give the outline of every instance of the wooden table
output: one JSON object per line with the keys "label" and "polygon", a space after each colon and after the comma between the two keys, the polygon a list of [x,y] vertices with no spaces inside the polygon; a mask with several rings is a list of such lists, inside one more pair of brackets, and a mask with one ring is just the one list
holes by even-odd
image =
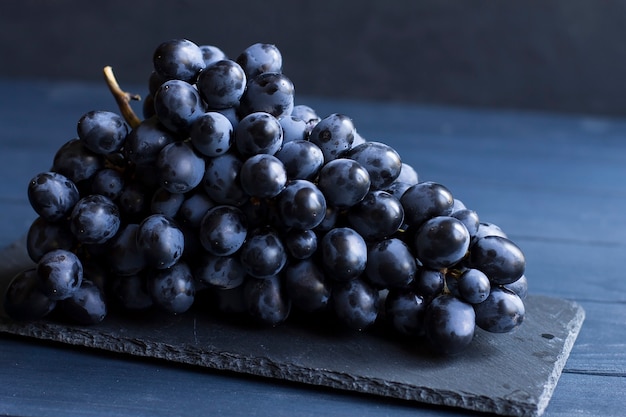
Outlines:
{"label": "wooden table", "polygon": [[[525,251],[531,293],[575,300],[585,308],[587,318],[544,416],[621,416],[626,414],[626,292],[623,263],[626,258],[626,121],[605,118],[430,107],[298,97],[298,103],[311,105],[322,116],[335,112],[349,115],[364,138],[390,143],[419,173],[420,179],[441,182],[485,220],[500,225]],[[223,373],[54,344],[40,343],[4,334],[0,336],[0,415],[23,416],[183,415],[360,416],[422,416],[473,415],[468,412]],[[47,82],[0,80],[0,246],[6,246],[23,235],[35,216],[26,199],[26,184],[35,173],[49,169],[56,148],[76,135],[76,121],[89,109],[117,110],[105,86],[70,82]]]}

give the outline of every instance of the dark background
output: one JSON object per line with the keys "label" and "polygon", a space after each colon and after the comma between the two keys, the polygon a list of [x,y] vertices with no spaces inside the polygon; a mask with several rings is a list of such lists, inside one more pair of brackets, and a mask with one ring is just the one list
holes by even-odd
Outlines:
{"label": "dark background", "polygon": [[150,71],[152,53],[159,43],[170,38],[185,37],[199,44],[214,44],[234,58],[246,47],[256,42],[275,43],[283,53],[285,74],[295,83],[297,94],[398,101],[416,103],[525,109],[626,116],[626,1],[549,0],[545,1],[459,1],[437,0],[418,1],[382,0],[253,1],[233,0],[219,2],[187,0],[164,2],[121,0],[92,2],[69,0],[42,1],[23,0],[2,2],[0,16],[0,77],[101,81],[102,66],[112,65],[122,86],[145,84]]}

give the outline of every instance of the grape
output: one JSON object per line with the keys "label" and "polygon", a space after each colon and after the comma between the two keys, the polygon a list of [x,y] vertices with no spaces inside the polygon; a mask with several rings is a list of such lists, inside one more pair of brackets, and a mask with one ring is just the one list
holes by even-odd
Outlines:
{"label": "grape", "polygon": [[238,151],[245,157],[250,157],[261,153],[273,155],[281,148],[283,140],[282,132],[282,128],[278,120],[271,114],[264,112],[254,112],[241,119],[234,131],[234,141]]}
{"label": "grape", "polygon": [[323,272],[312,259],[307,259],[289,264],[285,269],[285,290],[294,308],[307,313],[319,312],[325,310],[329,304],[331,293],[331,288]]}
{"label": "grape", "polygon": [[235,155],[231,153],[227,153],[207,160],[203,182],[203,187],[208,196],[214,201],[219,204],[225,204],[237,206],[243,205],[249,198],[242,188],[240,182],[240,172],[243,162]]}
{"label": "grape", "polygon": [[342,157],[352,146],[356,132],[353,122],[350,118],[342,114],[334,113],[319,121],[312,130],[310,134],[309,140],[321,149],[326,162]]}
{"label": "grape", "polygon": [[525,317],[525,308],[523,303],[519,296],[513,292],[504,288],[497,287],[492,289],[486,300],[474,306],[476,314],[476,324],[484,330],[495,333],[505,333],[510,332],[520,326]]}
{"label": "grape", "polygon": [[241,98],[239,110],[241,115],[246,115],[256,112],[266,112],[278,119],[284,116],[290,115],[294,106],[294,85],[291,80],[281,73],[271,72],[266,72],[258,75],[248,81],[244,94]]}
{"label": "grape", "polygon": [[295,179],[314,180],[317,176],[324,163],[324,157],[319,147],[311,142],[304,140],[292,140],[284,143],[282,147],[275,155],[284,164],[288,179]]}
{"label": "grape", "polygon": [[262,279],[249,277],[243,285],[243,298],[246,309],[252,318],[258,322],[266,325],[275,326],[285,321],[289,315],[291,310],[291,302],[286,296],[283,289],[283,285],[279,276],[274,275],[266,277]]}
{"label": "grape", "polygon": [[29,182],[28,189],[28,199],[33,209],[44,219],[50,222],[54,222],[63,219],[68,215],[80,198],[79,192],[75,184],[65,176],[55,172],[44,172],[37,175]]}
{"label": "grape", "polygon": [[61,249],[57,249],[44,254],[37,264],[37,273],[39,280],[39,286],[44,295],[53,300],[62,300],[70,297],[79,287],[83,279],[83,268],[80,259],[72,252]]}
{"label": "grape", "polygon": [[307,124],[302,120],[295,117],[291,115],[284,115],[278,119],[281,126],[283,130],[283,141],[284,143],[296,140],[307,140],[308,136],[307,128]]}
{"label": "grape", "polygon": [[243,164],[240,171],[240,180],[242,188],[248,195],[259,198],[271,198],[277,196],[285,187],[287,180],[287,175],[284,167],[281,161],[273,155],[263,154],[257,154],[247,159]]}
{"label": "grape", "polygon": [[211,208],[202,219],[200,225],[200,240],[202,245],[205,250],[214,255],[223,256],[231,255],[241,248],[245,241],[247,236],[247,221],[242,211],[234,206],[221,205]]}
{"label": "grape", "polygon": [[194,270],[194,275],[195,279],[214,288],[225,289],[232,289],[242,285],[247,275],[246,271],[240,261],[238,256],[234,255],[230,256],[219,256],[206,252],[199,257],[198,264]]}
{"label": "grape", "polygon": [[303,230],[306,229],[313,229],[323,221],[327,207],[325,198],[321,191],[311,182],[304,180],[294,180],[289,183],[279,195],[277,205],[282,223],[287,227],[292,227]]}
{"label": "grape", "polygon": [[478,232],[480,221],[476,212],[472,210],[468,209],[458,209],[460,210],[455,210],[449,215],[461,221],[464,225],[470,234],[470,238],[474,238]]}
{"label": "grape", "polygon": [[412,337],[423,336],[425,332],[424,323],[424,318],[427,304],[423,297],[411,291],[403,290],[390,290],[385,300],[385,309],[386,317],[396,331],[403,335]]}
{"label": "grape", "polygon": [[376,320],[378,316],[378,291],[362,279],[357,278],[344,282],[334,284],[332,292],[332,303],[333,309],[339,320],[348,327],[355,330],[363,330],[372,325]]}
{"label": "grape", "polygon": [[450,267],[464,258],[469,247],[470,239],[469,233],[461,221],[455,218],[447,216],[437,216],[425,222],[419,229],[414,238],[414,247],[417,258],[426,266],[433,269],[438,269]]}
{"label": "grape", "polygon": [[467,348],[473,339],[476,324],[475,320],[476,316],[472,306],[449,294],[445,294],[437,297],[430,303],[426,309],[425,316],[425,327],[427,339],[432,350],[436,353],[447,355],[454,355],[461,352]]}
{"label": "grape", "polygon": [[79,138],[89,150],[95,153],[104,155],[119,151],[122,147],[129,130],[129,127],[121,116],[115,113],[108,111],[90,111],[82,116],[78,121],[77,132]]}
{"label": "grape", "polygon": [[169,267],[157,270],[148,277],[148,291],[152,298],[155,305],[168,312],[174,314],[180,314],[186,312],[193,304],[195,297],[195,288],[193,276],[189,267],[185,262],[179,262]]}
{"label": "grape", "polygon": [[483,237],[490,236],[499,236],[504,238],[508,237],[504,231],[497,225],[489,222],[480,222],[476,233],[473,237],[473,242]]}
{"label": "grape", "polygon": [[362,200],[368,194],[370,187],[370,180],[368,172],[357,162],[351,159],[344,158],[340,158],[331,161],[325,164],[320,171],[318,179],[318,186],[325,196],[328,204],[341,208],[348,208],[353,206]]}
{"label": "grape", "polygon": [[194,83],[199,73],[204,69],[205,65],[203,53],[199,46],[191,41],[184,39],[174,39],[161,43],[155,50],[153,56],[153,63],[155,71],[163,78],[167,80],[173,79],[182,80],[189,83]]}
{"label": "grape", "polygon": [[224,154],[229,150],[233,142],[233,126],[229,119],[221,113],[215,112],[207,112],[197,118],[192,124],[190,134],[190,138],[193,145],[197,151],[206,156],[213,157]]}
{"label": "grape", "polygon": [[135,275],[145,268],[146,264],[145,256],[142,250],[140,250],[137,244],[137,233],[139,226],[138,224],[129,223],[121,226],[117,234],[112,239],[107,242],[107,258],[112,272],[120,276]]}
{"label": "grape", "polygon": [[401,167],[400,173],[394,182],[399,182],[411,185],[418,184],[418,174],[414,168],[410,165],[406,163],[402,162]]}
{"label": "grape", "polygon": [[528,291],[528,282],[526,276],[522,275],[520,278],[512,283],[504,285],[503,287],[515,293],[523,300],[527,297]]}
{"label": "grape", "polygon": [[167,81],[160,86],[154,97],[155,114],[163,125],[172,132],[185,135],[189,133],[192,124],[196,118],[205,113],[205,106],[196,88],[190,84],[184,81],[175,79]]}
{"label": "grape", "polygon": [[201,97],[209,109],[224,109],[238,106],[246,88],[246,75],[241,67],[237,62],[228,59],[215,62],[205,68],[200,74],[197,81],[197,87]]}
{"label": "grape", "polygon": [[407,189],[402,195],[400,200],[405,212],[405,221],[410,226],[418,227],[427,220],[433,217],[440,216],[446,216],[451,213],[454,200],[449,190],[443,185],[430,181],[415,184]]}
{"label": "grape", "polygon": [[380,240],[391,236],[399,229],[403,222],[404,218],[404,212],[399,200],[390,194],[384,191],[370,191],[364,198],[350,209],[347,216],[349,223],[364,239],[369,241]]}
{"label": "grape", "polygon": [[147,282],[144,274],[136,274],[128,276],[113,276],[111,286],[110,292],[115,299],[124,309],[134,311],[145,310],[153,306],[152,296],[148,293]]}
{"label": "grape", "polygon": [[60,147],[53,159],[52,171],[63,175],[76,184],[89,179],[101,169],[104,167],[104,162],[101,156],[90,151],[79,138],[70,140]]}
{"label": "grape", "polygon": [[2,305],[5,313],[14,320],[23,321],[31,321],[38,320],[45,317],[55,308],[57,301],[50,298],[41,291],[39,277],[35,268],[29,268],[19,273],[12,279],[7,288]]}
{"label": "grape", "polygon": [[205,67],[210,65],[215,62],[227,59],[227,57],[223,50],[216,46],[212,45],[200,45],[199,47],[202,53],[203,58],[205,65]]}
{"label": "grape", "polygon": [[362,274],[365,270],[367,262],[367,247],[365,241],[357,232],[350,228],[343,227],[341,228],[335,228],[326,233],[323,238],[320,246],[323,265],[329,276],[336,281],[345,281],[353,279]]}
{"label": "grape", "polygon": [[89,325],[100,323],[107,316],[107,307],[101,289],[89,280],[83,280],[77,290],[68,298],[61,300],[58,304],[68,318],[72,321],[80,324]]}
{"label": "grape", "polygon": [[167,130],[161,123],[157,117],[151,117],[143,121],[129,133],[125,142],[124,151],[127,158],[132,162],[138,165],[143,166],[156,162],[161,149],[168,144],[173,143],[176,139],[175,135]]}
{"label": "grape", "polygon": [[136,236],[138,248],[145,254],[147,265],[160,269],[165,269],[174,265],[182,256],[185,244],[183,233],[173,220],[165,216],[158,214],[154,214],[145,218],[139,225]]}
{"label": "grape", "polygon": [[307,137],[315,126],[321,119],[317,114],[314,109],[307,105],[299,104],[300,105],[295,105],[292,111],[291,116],[295,118],[299,119],[305,122],[306,126],[306,131]]}
{"label": "grape", "polygon": [[416,293],[429,300],[437,296],[443,291],[446,284],[446,280],[443,272],[438,269],[430,269],[425,267],[421,267],[417,271],[415,275],[414,281],[411,286]]}
{"label": "grape", "polygon": [[317,250],[317,235],[310,229],[291,229],[284,235],[284,243],[289,253],[293,258],[301,260],[309,258],[313,256]]}
{"label": "grape", "polygon": [[263,228],[250,232],[247,238],[243,244],[240,251],[240,260],[247,272],[252,276],[256,278],[268,278],[277,275],[283,268],[287,261],[287,253],[282,241],[276,232],[268,228]]}
{"label": "grape", "polygon": [[188,196],[181,205],[178,211],[178,216],[177,218],[180,223],[184,225],[188,225],[194,228],[198,228],[207,212],[211,209],[216,206],[215,202],[209,198],[207,194],[202,190],[196,190],[198,191]]}
{"label": "grape", "polygon": [[486,236],[477,240],[471,247],[470,262],[473,267],[485,273],[490,280],[495,284],[500,285],[504,285],[512,283],[519,279],[524,274],[525,266],[525,260],[524,255],[519,247],[509,239],[499,236]]}
{"label": "grape", "polygon": [[36,262],[46,253],[56,249],[64,249],[70,251],[73,249],[76,243],[76,239],[65,222],[48,222],[41,217],[37,217],[30,226],[27,234],[26,243],[26,248],[30,259]]}
{"label": "grape", "polygon": [[148,213],[151,203],[152,189],[137,180],[130,180],[125,186],[118,198],[117,203],[124,221],[138,222]]}
{"label": "grape", "polygon": [[160,176],[161,186],[171,192],[185,193],[190,191],[198,185],[202,181],[205,171],[205,161],[195,151],[189,142],[174,142],[163,147],[157,158],[156,165],[161,174]]}
{"label": "grape", "polygon": [[478,304],[484,301],[489,296],[491,287],[488,277],[480,271],[476,269],[468,269],[462,273],[458,281],[458,292],[462,299],[471,304]]}
{"label": "grape", "polygon": [[150,210],[152,214],[161,214],[167,217],[174,217],[178,212],[185,200],[185,195],[180,193],[173,193],[163,188],[159,188],[154,192],[150,202]]}
{"label": "grape", "polygon": [[112,238],[117,232],[121,223],[119,208],[108,198],[99,194],[94,194],[81,198],[75,205],[70,216],[70,228],[75,237],[82,243],[91,244],[98,244],[103,243]]}
{"label": "grape", "polygon": [[371,182],[371,186],[373,190],[379,190],[390,185],[400,174],[402,168],[402,164],[399,155],[394,149],[387,145],[379,142],[366,142],[356,146],[354,146],[347,152],[346,157],[353,159],[360,163],[368,172]]}
{"label": "grape", "polygon": [[280,73],[282,70],[282,56],[279,50],[275,45],[264,43],[255,43],[244,50],[236,59],[237,63],[242,67],[249,78],[253,78],[260,74],[267,72]]}
{"label": "grape", "polygon": [[395,238],[390,238],[378,242],[370,247],[367,254],[367,262],[365,274],[369,281],[378,286],[385,288],[406,288],[413,280],[417,270],[417,263],[408,246],[400,240]]}
{"label": "grape", "polygon": [[103,168],[94,175],[91,185],[91,190],[93,194],[100,194],[105,196],[112,200],[115,200],[119,197],[123,190],[125,181],[121,172],[111,168]]}

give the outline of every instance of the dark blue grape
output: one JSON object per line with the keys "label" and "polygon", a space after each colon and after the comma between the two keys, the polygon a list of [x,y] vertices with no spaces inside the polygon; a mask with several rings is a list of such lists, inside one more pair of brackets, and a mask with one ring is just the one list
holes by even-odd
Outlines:
{"label": "dark blue grape", "polygon": [[227,152],[230,148],[233,142],[233,125],[227,117],[220,113],[212,111],[205,113],[197,118],[192,124],[190,134],[190,138],[193,145],[197,151],[206,156],[213,157],[221,155]]}
{"label": "dark blue grape", "polygon": [[383,240],[372,245],[368,250],[365,274],[369,281],[378,287],[385,288],[406,288],[413,280],[417,270],[417,263],[408,246],[400,240],[395,238],[392,238]]}
{"label": "dark blue grape", "polygon": [[324,195],[328,204],[342,209],[352,207],[363,199],[369,191],[370,187],[369,173],[357,162],[351,159],[343,158],[339,158],[326,163],[319,172],[318,186]]}
{"label": "dark blue grape", "polygon": [[490,282],[487,276],[479,270],[470,268],[464,271],[459,278],[457,284],[458,292],[461,298],[465,301],[472,304],[477,304],[483,302],[489,296],[491,288]]}
{"label": "dark blue grape", "polygon": [[400,200],[405,212],[405,222],[410,226],[418,227],[427,220],[433,217],[440,216],[446,216],[451,213],[454,200],[449,190],[444,186],[440,184],[432,182],[422,182],[409,187],[403,194]]}
{"label": "dark blue grape", "polygon": [[390,194],[384,191],[376,190],[378,191],[371,191],[359,202],[349,209],[347,216],[348,220],[351,227],[359,233],[364,239],[369,241],[380,240],[391,236],[398,231],[404,220],[404,212],[399,200]]}
{"label": "dark blue grape", "polygon": [[292,81],[282,73],[271,72],[267,72],[258,75],[248,81],[245,92],[241,98],[239,112],[242,116],[257,112],[266,112],[278,119],[279,118],[291,114],[294,106],[294,85]]}
{"label": "dark blue grape", "polygon": [[175,133],[188,135],[192,124],[199,116],[205,113],[205,106],[196,88],[184,81],[178,80],[170,80],[161,85],[154,97],[155,113],[161,123],[168,129]]}
{"label": "dark blue grape", "polygon": [[259,198],[271,198],[277,196],[284,189],[287,182],[287,175],[284,167],[281,161],[273,155],[263,154],[258,154],[249,158],[243,163],[240,173],[240,180],[242,188],[248,195]]}
{"label": "dark blue grape", "polygon": [[153,60],[154,70],[163,78],[168,80],[171,79],[183,80],[189,83],[194,83],[199,74],[205,67],[205,63],[203,53],[198,45],[186,39],[172,39],[160,44],[156,49],[153,55]]}
{"label": "dark blue grape", "polygon": [[217,157],[211,158],[207,161],[205,173],[203,180],[203,187],[208,196],[218,204],[227,204],[237,206],[241,206],[249,200],[249,197],[242,188],[240,182],[240,172],[243,162],[235,155],[231,153],[227,153]]}
{"label": "dark blue grape", "polygon": [[201,97],[209,109],[221,109],[234,107],[238,106],[241,98],[246,88],[247,79],[244,71],[239,64],[234,61],[225,59],[214,63],[206,67],[200,74],[196,84]]}
{"label": "dark blue grape", "polygon": [[497,225],[493,223],[487,222],[480,222],[478,226],[478,230],[473,237],[472,242],[473,244],[477,240],[483,237],[490,236],[499,236],[504,238],[508,238],[505,232]]}
{"label": "dark blue grape", "polygon": [[274,275],[262,279],[249,277],[243,285],[243,296],[244,304],[249,315],[256,321],[261,324],[275,326],[285,321],[289,316],[291,309],[291,303],[285,294],[280,276]]}
{"label": "dark blue grape", "polygon": [[316,228],[323,220],[326,212],[327,204],[324,196],[315,184],[305,180],[294,180],[289,183],[280,194],[278,198],[277,205],[281,220],[286,227],[291,228],[291,227],[303,230]]}
{"label": "dark blue grape", "polygon": [[424,318],[427,304],[424,298],[420,295],[408,290],[392,289],[389,292],[385,300],[385,316],[395,330],[402,335],[413,337],[425,335],[425,327]]}
{"label": "dark blue grape", "polygon": [[449,294],[445,294],[439,296],[432,301],[426,309],[425,318],[426,336],[432,351],[438,354],[449,355],[453,355],[458,354],[466,349],[472,341],[475,331],[475,314],[472,306]]}
{"label": "dark blue grape", "polygon": [[182,231],[174,222],[171,218],[158,214],[154,214],[145,218],[139,225],[137,232],[137,247],[144,252],[149,266],[159,269],[163,269],[168,268],[175,264],[181,257],[183,253],[185,245],[185,239]]}
{"label": "dark blue grape", "polygon": [[455,218],[447,216],[437,216],[423,223],[414,236],[413,245],[416,257],[428,268],[437,269],[450,267],[464,258],[468,251],[470,240],[469,234],[462,222]]}
{"label": "dark blue grape", "polygon": [[458,219],[464,224],[467,229],[469,233],[471,238],[472,238],[477,234],[479,226],[480,221],[478,215],[475,211],[468,209],[461,209],[451,212],[450,216]]}
{"label": "dark blue grape", "polygon": [[5,313],[12,319],[18,321],[33,321],[41,319],[48,315],[55,307],[57,302],[47,296],[41,291],[39,277],[35,268],[30,268],[20,272],[14,276],[7,288],[2,301],[2,307]]}
{"label": "dark blue grape", "polygon": [[356,278],[345,282],[335,283],[332,289],[332,296],[331,300],[333,309],[339,321],[349,328],[360,331],[372,326],[378,317],[379,307],[379,293],[375,288],[362,279]]}
{"label": "dark blue grape", "polygon": [[492,289],[486,300],[481,303],[474,306],[476,317],[476,324],[484,330],[494,333],[505,333],[513,331],[521,325],[525,317],[525,307],[520,297],[512,291],[499,287]]}
{"label": "dark blue grape", "polygon": [[527,296],[528,292],[528,281],[525,275],[522,275],[520,278],[512,283],[504,285],[503,287],[517,294],[521,298],[519,299],[525,300]]}
{"label": "dark blue grape", "polygon": [[222,289],[232,289],[243,284],[244,280],[247,276],[247,272],[241,263],[238,256],[219,256],[206,252],[197,258],[197,264],[194,270],[194,278],[198,281],[213,288]]}
{"label": "dark blue grape", "polygon": [[362,274],[365,270],[367,262],[367,247],[365,242],[361,236],[351,228],[343,227],[333,229],[326,233],[322,239],[320,246],[322,257],[322,263],[329,277],[337,281],[345,281],[353,279]]}
{"label": "dark blue grape", "polygon": [[324,311],[329,304],[331,292],[331,287],[323,272],[317,265],[317,263],[310,259],[306,259],[301,261],[289,264],[285,269],[285,288],[293,307],[301,311],[309,313]]}
{"label": "dark blue grape", "polygon": [[111,284],[111,294],[123,309],[133,311],[145,310],[153,306],[152,296],[148,293],[146,274],[138,274],[128,276],[113,276]]}
{"label": "dark blue grape", "polygon": [[285,266],[287,259],[287,253],[283,243],[278,234],[269,228],[258,229],[248,234],[248,237],[240,249],[240,259],[243,266],[250,275],[257,278],[265,278],[277,275]]}
{"label": "dark blue grape", "polygon": [[200,45],[199,47],[202,52],[203,59],[205,64],[205,67],[211,65],[211,64],[221,60],[227,59],[227,57],[223,50],[216,46],[212,45]]}
{"label": "dark blue grape", "polygon": [[402,162],[399,176],[393,181],[397,181],[411,185],[417,184],[419,176],[415,169],[410,165],[406,163]]}
{"label": "dark blue grape", "polygon": [[215,202],[209,198],[207,194],[202,190],[196,190],[198,191],[187,197],[180,207],[177,218],[180,223],[196,228],[200,227],[203,218],[210,209],[216,206]]}
{"label": "dark blue grape", "polygon": [[105,196],[112,200],[116,200],[120,195],[124,187],[125,181],[122,172],[111,168],[104,168],[95,174],[91,183],[91,189],[93,194],[100,194]]}
{"label": "dark blue grape", "polygon": [[166,81],[169,79],[163,77],[158,73],[154,70],[152,70],[149,76],[148,81],[148,95],[153,96],[161,85]]}
{"label": "dark blue grape", "polygon": [[121,224],[120,213],[117,205],[108,198],[101,195],[94,194],[83,198],[76,203],[70,215],[70,227],[72,232],[81,243],[90,244],[101,244],[112,238],[117,232]]}
{"label": "dark blue grape", "polygon": [[203,158],[199,156],[189,142],[174,142],[164,147],[160,152],[156,161],[156,165],[160,172],[160,181],[162,187],[171,192],[185,193],[190,191],[200,184],[204,176],[205,170],[205,162]]}
{"label": "dark blue grape", "polygon": [[286,247],[289,253],[293,258],[301,260],[309,258],[314,255],[317,249],[317,234],[311,230],[291,229],[285,235],[283,239]]}
{"label": "dark blue grape", "polygon": [[150,202],[150,210],[152,214],[161,214],[173,218],[178,212],[185,200],[185,194],[173,193],[163,188],[159,188],[154,193]]}
{"label": "dark blue grape", "polygon": [[49,252],[42,256],[37,265],[37,273],[39,280],[39,286],[44,295],[53,300],[61,300],[70,297],[79,287],[83,279],[83,268],[80,259],[72,252],[62,249],[58,249]]}
{"label": "dark blue grape", "polygon": [[293,140],[284,143],[282,148],[274,155],[282,161],[289,179],[302,179],[311,181],[315,180],[320,170],[324,164],[324,157],[319,147],[311,142],[304,140]]}
{"label": "dark blue grape", "polygon": [[471,246],[470,253],[470,260],[471,266],[485,273],[491,282],[498,285],[504,285],[512,283],[519,279],[524,274],[525,268],[525,258],[523,253],[519,247],[513,242],[507,238],[499,236],[486,236],[479,239]]}
{"label": "dark blue grape", "polygon": [[202,219],[200,225],[200,230],[199,235],[202,246],[208,252],[218,256],[225,256],[233,254],[241,248],[245,241],[247,236],[247,223],[246,218],[241,210],[233,206],[223,205],[211,208]]}
{"label": "dark blue grape", "polygon": [[342,157],[350,150],[354,141],[356,130],[351,119],[345,115],[334,113],[319,121],[312,130],[309,137],[310,141],[318,146],[322,151],[326,162]]}
{"label": "dark blue grape", "polygon": [[243,284],[231,289],[213,289],[212,293],[214,297],[214,305],[218,311],[232,316],[235,315],[242,315],[248,313],[248,308],[245,303],[244,297],[245,283],[247,280]]}
{"label": "dark blue grape", "polygon": [[182,314],[191,308],[195,299],[195,288],[194,279],[188,265],[182,261],[167,268],[156,270],[148,276],[148,292],[152,297],[154,304],[164,311],[174,314]]}
{"label": "dark blue grape", "polygon": [[117,275],[124,276],[133,275],[137,274],[146,267],[145,253],[137,246],[137,238],[138,224],[130,223],[121,226],[118,232],[112,239],[107,242],[107,263],[113,273]]}
{"label": "dark blue grape", "polygon": [[139,221],[149,213],[152,195],[153,193],[151,188],[136,180],[132,180],[127,182],[118,199],[118,206],[125,220],[128,221]]}
{"label": "dark blue grape", "polygon": [[66,218],[80,198],[79,192],[75,184],[69,179],[63,175],[55,172],[44,172],[37,175],[30,180],[27,193],[30,204],[37,214],[45,220],[49,222],[55,222],[60,220]]}
{"label": "dark blue grape", "polygon": [[236,59],[237,63],[242,67],[249,78],[253,78],[262,73],[269,72],[280,73],[282,70],[282,56],[278,48],[274,44],[260,43],[255,43],[244,50]]}
{"label": "dark blue grape", "polygon": [[365,142],[357,146],[354,146],[347,152],[346,157],[353,159],[360,163],[369,172],[371,183],[371,188],[375,190],[381,190],[388,186],[400,175],[402,164],[400,157],[396,151],[388,145],[378,142]]}
{"label": "dark blue grape", "polygon": [[283,141],[282,128],[276,117],[266,112],[254,112],[241,119],[234,131],[234,140],[237,150],[245,157],[253,156],[261,153],[273,155],[281,148]]}
{"label": "dark blue grape", "polygon": [[296,140],[307,140],[308,138],[307,124],[302,120],[295,117],[291,115],[285,115],[278,119],[281,126],[283,130],[283,142],[285,143]]}
{"label": "dark blue grape", "polygon": [[113,112],[100,110],[100,111],[93,110],[85,114],[79,119],[77,127],[77,133],[80,140],[82,140],[86,147],[96,154],[101,154],[105,155],[119,151],[124,144],[125,139],[129,131],[129,127],[121,116]]}
{"label": "dark blue grape", "polygon": [[166,129],[155,116],[144,120],[136,127],[131,131],[127,137],[124,148],[125,156],[132,162],[138,165],[143,166],[155,163],[162,148],[167,145],[174,142],[176,139],[175,135]]}
{"label": "dark blue grape", "polygon": [[46,253],[56,249],[64,249],[70,251],[74,248],[76,241],[67,224],[63,222],[48,222],[41,217],[37,217],[33,222],[29,228],[26,239],[26,248],[30,259],[36,262]]}
{"label": "dark blue grape", "polygon": [[100,288],[90,281],[83,280],[79,288],[68,298],[62,300],[58,302],[59,307],[63,312],[66,318],[73,322],[84,325],[91,325],[99,323],[103,321],[107,314],[107,306],[105,302],[104,296]]}
{"label": "dark blue grape", "polygon": [[410,287],[418,294],[422,296],[426,299],[431,299],[440,294],[444,289],[446,282],[445,275],[440,269],[431,269],[424,267],[418,269],[415,275],[414,281]]}
{"label": "dark blue grape", "polygon": [[315,126],[321,119],[317,114],[314,109],[306,105],[301,104],[299,105],[295,105],[292,111],[291,116],[301,120],[305,122],[306,126],[306,132],[307,138]]}
{"label": "dark blue grape", "polygon": [[89,179],[100,170],[104,167],[104,162],[101,156],[94,153],[85,147],[83,143],[80,139],[76,138],[67,142],[59,148],[55,155],[53,160],[52,171],[62,174],[76,184]]}
{"label": "dark blue grape", "polygon": [[385,191],[392,195],[399,200],[401,200],[402,196],[413,184],[398,181],[394,181],[392,184],[387,187],[384,188],[384,192]]}

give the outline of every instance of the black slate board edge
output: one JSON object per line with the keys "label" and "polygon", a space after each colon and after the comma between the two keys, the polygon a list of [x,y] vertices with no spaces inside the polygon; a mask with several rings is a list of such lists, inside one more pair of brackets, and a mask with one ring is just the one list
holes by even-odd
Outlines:
{"label": "black slate board edge", "polygon": [[519,393],[519,399],[514,392],[504,402],[485,396],[479,396],[474,393],[463,393],[442,389],[434,389],[375,378],[366,378],[367,383],[357,376],[329,369],[307,368],[286,363],[279,363],[266,357],[249,356],[186,343],[176,346],[165,343],[159,343],[145,338],[129,337],[107,331],[102,331],[96,326],[83,327],[47,321],[28,323],[22,323],[0,318],[0,331],[26,337],[124,354],[161,360],[195,366],[317,386],[328,388],[443,406],[510,416],[536,417],[542,415],[546,408],[559,379],[585,317],[585,311],[574,302],[570,301],[576,312],[575,316],[566,324],[568,336],[563,343],[563,348],[553,365],[552,370],[545,384],[544,389],[537,402],[529,401],[525,393]]}

